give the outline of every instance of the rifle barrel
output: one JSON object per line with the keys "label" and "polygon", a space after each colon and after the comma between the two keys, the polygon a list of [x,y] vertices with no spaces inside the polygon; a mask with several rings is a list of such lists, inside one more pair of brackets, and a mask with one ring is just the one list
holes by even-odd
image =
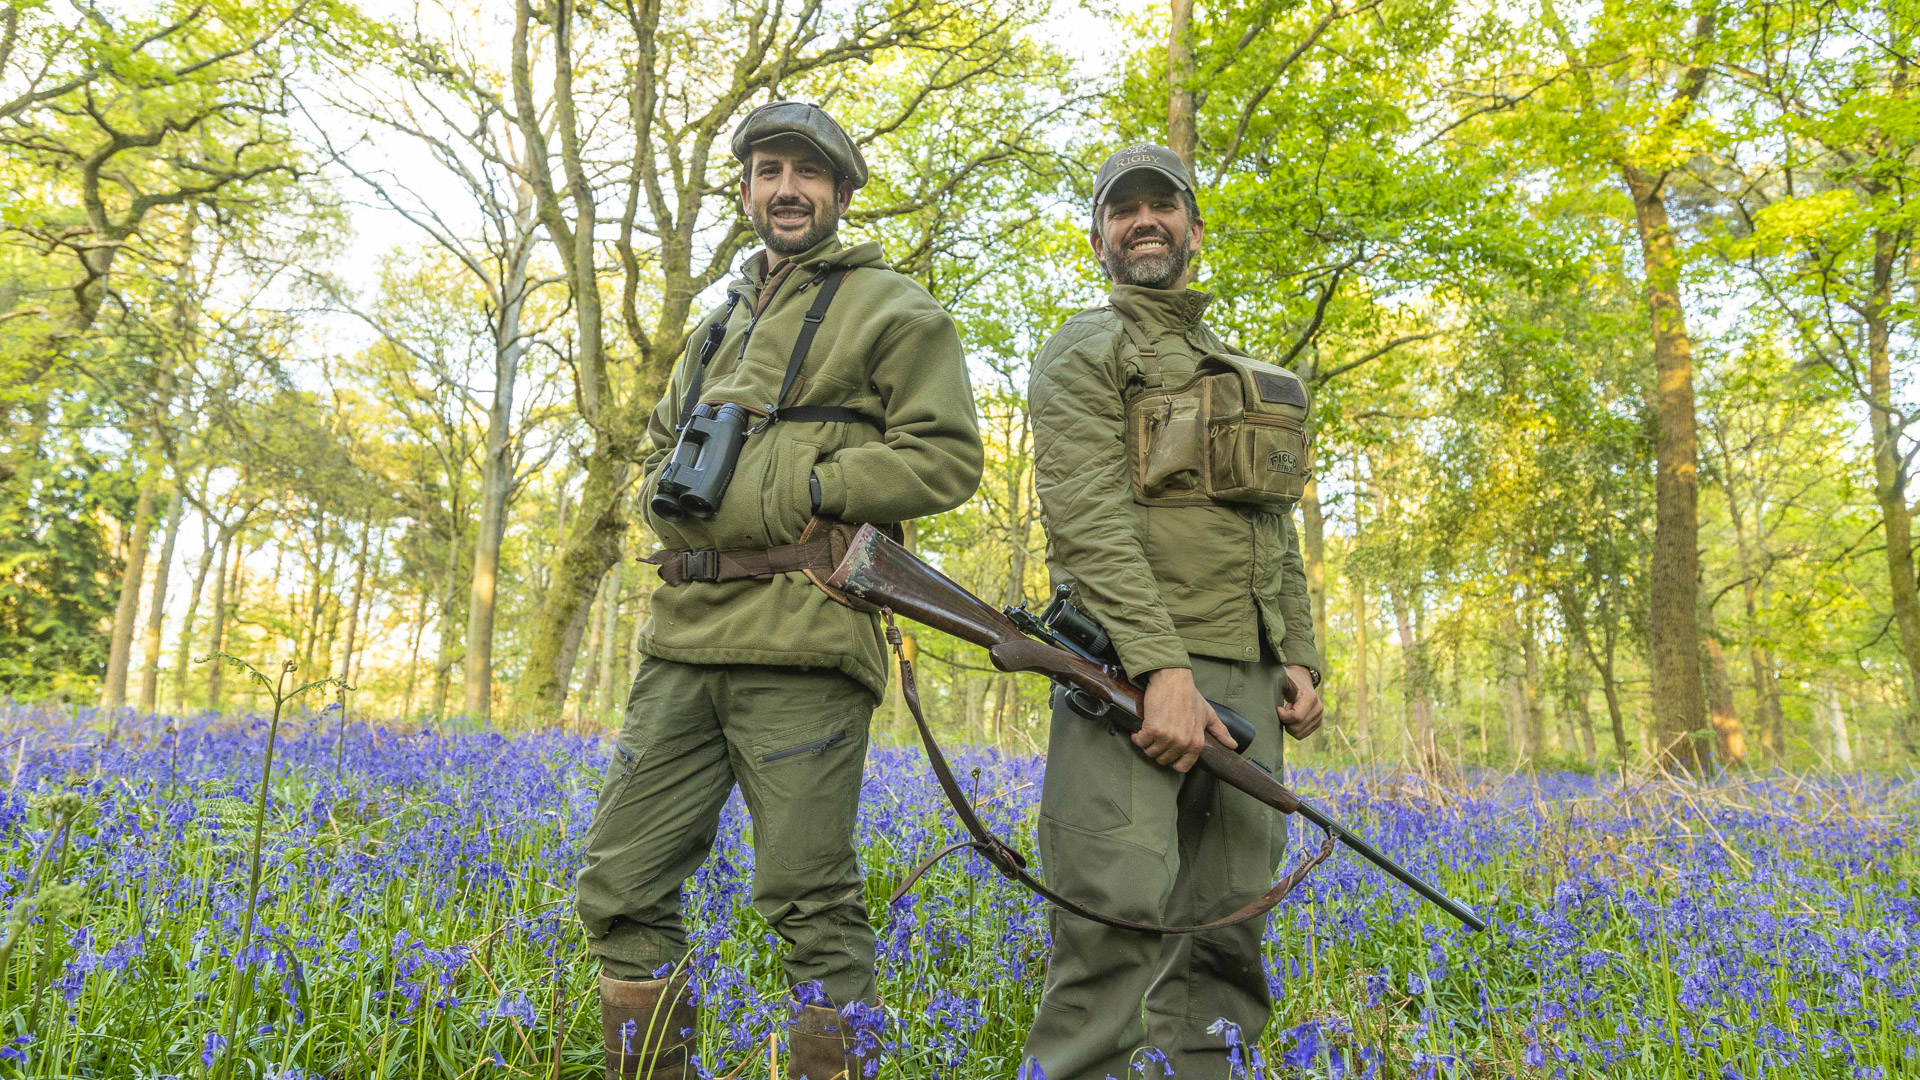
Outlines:
{"label": "rifle barrel", "polygon": [[1303,799],[1298,799],[1298,812],[1383,871],[1443,909],[1475,933],[1484,930],[1486,924],[1472,911],[1387,856]]}

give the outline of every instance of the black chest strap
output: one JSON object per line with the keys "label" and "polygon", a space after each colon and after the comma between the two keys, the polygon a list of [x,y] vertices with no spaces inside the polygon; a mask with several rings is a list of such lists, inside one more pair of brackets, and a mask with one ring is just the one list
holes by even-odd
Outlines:
{"label": "black chest strap", "polygon": [[873,418],[850,408],[835,406],[788,406],[786,402],[792,393],[825,316],[842,282],[852,269],[845,267],[833,267],[817,279],[819,291],[803,318],[803,325],[797,337],[776,399],[766,405],[766,417],[755,427],[757,432],[776,422],[872,422]]}

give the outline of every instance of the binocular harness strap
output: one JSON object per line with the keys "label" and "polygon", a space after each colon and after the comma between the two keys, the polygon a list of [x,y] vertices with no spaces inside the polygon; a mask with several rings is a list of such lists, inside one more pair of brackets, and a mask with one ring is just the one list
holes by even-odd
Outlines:
{"label": "binocular harness strap", "polygon": [[676,430],[684,429],[699,399],[704,373],[707,367],[722,341],[732,314],[740,299],[740,294],[730,291],[727,304],[721,316],[709,326],[691,375]]}
{"label": "binocular harness strap", "polygon": [[803,325],[796,339],[777,398],[767,404],[765,418],[754,428],[756,432],[780,421],[805,422],[857,422],[868,418],[852,409],[834,406],[784,407],[796,383],[829,307],[842,282],[850,272],[850,267],[833,267],[822,272],[814,281],[818,283],[819,291],[803,318]]}
{"label": "binocular harness strap", "polygon": [[905,656],[902,637],[889,609],[882,608],[887,638],[898,660],[904,699],[913,717],[937,780],[951,806],[972,839],[948,846],[924,862],[905,879],[889,900],[889,907],[900,900],[935,863],[958,850],[974,850],[1003,874],[1068,913],[1111,927],[1154,935],[1194,934],[1227,928],[1268,914],[1312,869],[1331,856],[1336,841],[1329,831],[1321,848],[1272,886],[1267,892],[1228,915],[1206,923],[1172,926],[1127,919],[1103,913],[1060,895],[1027,870],[1028,861],[1015,847],[996,837],[986,827],[962,791],[923,714],[911,662]]}

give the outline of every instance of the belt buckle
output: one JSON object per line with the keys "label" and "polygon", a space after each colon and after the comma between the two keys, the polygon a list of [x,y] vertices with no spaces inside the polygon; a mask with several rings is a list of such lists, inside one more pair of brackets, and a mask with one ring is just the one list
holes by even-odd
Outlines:
{"label": "belt buckle", "polygon": [[687,581],[710,583],[718,581],[718,551],[713,549],[689,550],[684,553],[684,576]]}

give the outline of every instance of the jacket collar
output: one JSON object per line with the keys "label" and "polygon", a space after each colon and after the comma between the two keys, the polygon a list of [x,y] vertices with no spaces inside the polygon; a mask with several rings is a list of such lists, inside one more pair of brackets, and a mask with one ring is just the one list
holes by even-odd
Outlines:
{"label": "jacket collar", "polygon": [[1192,288],[1182,290],[1156,289],[1127,285],[1114,285],[1109,294],[1109,303],[1122,315],[1146,327],[1183,332],[1199,326],[1203,314],[1214,298],[1212,294]]}
{"label": "jacket collar", "polygon": [[823,263],[847,268],[872,267],[888,268],[888,264],[878,243],[869,241],[849,247],[843,246],[836,233],[799,255],[788,257],[775,256],[765,248],[755,249],[742,263],[739,277],[728,287],[751,304],[759,304],[759,294],[772,278],[784,277],[783,268],[797,269]]}
{"label": "jacket collar", "polygon": [[763,285],[767,282],[771,273],[777,272],[783,263],[791,262],[803,265],[814,262],[827,261],[843,250],[836,232],[808,250],[796,256],[775,256],[770,250],[763,247],[749,255],[742,268],[743,277],[755,287]]}

